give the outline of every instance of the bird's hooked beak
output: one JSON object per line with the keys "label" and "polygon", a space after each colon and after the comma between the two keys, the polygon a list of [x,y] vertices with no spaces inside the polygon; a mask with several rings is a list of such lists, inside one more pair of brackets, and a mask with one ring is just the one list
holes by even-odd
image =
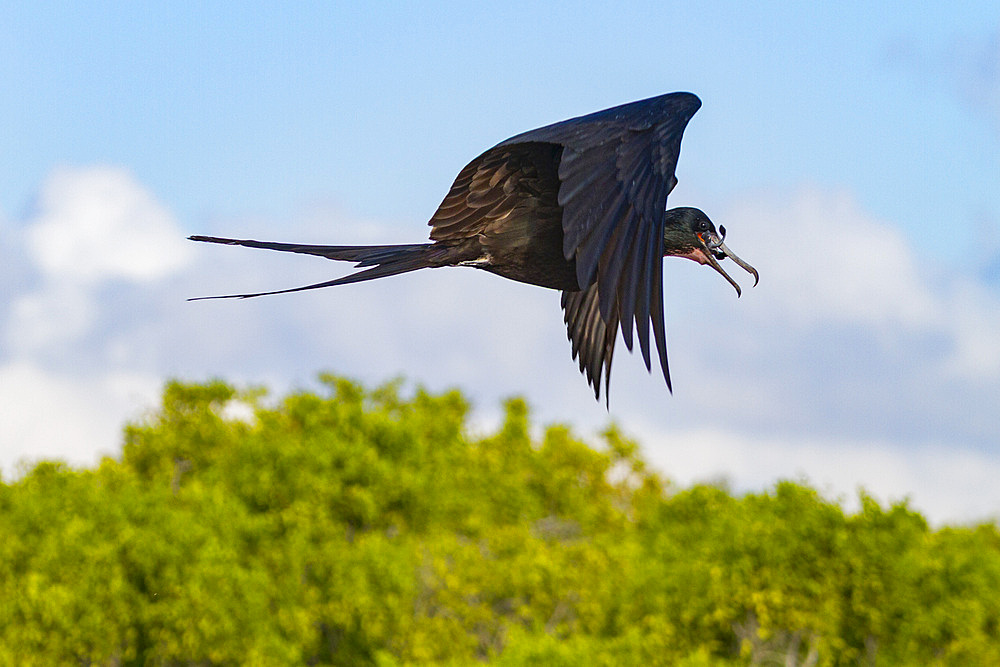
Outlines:
{"label": "bird's hooked beak", "polygon": [[724,226],[719,225],[720,235],[713,232],[696,234],[702,246],[707,263],[727,280],[736,290],[738,298],[741,294],[741,288],[735,281],[721,266],[718,260],[729,258],[742,268],[753,275],[755,279],[754,286],[759,282],[759,274],[755,268],[737,256],[725,245],[724,240],[726,233]]}

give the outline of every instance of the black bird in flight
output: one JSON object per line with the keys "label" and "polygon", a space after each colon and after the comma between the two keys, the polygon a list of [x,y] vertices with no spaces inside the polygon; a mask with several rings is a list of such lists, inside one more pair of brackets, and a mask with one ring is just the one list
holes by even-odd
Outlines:
{"label": "black bird in flight", "polygon": [[683,130],[702,103],[694,94],[677,92],[626,104],[519,134],[484,152],[464,167],[429,222],[431,243],[365,246],[305,245],[195,236],[191,240],[316,255],[335,260],[351,261],[364,270],[330,281],[279,291],[200,298],[245,298],[320,288],[369,280],[425,268],[459,266],[479,268],[513,280],[562,291],[561,302],[573,355],[599,400],[602,370],[607,398],[613,352],[619,328],[627,349],[633,349],[633,322],[646,368],[651,371],[649,322],[666,384],[672,392],[667,359],[662,300],[662,257],[681,256],[712,267],[740,292],[740,287],[718,263],[728,257],[759,280],[757,271],[730,251],[724,243],[725,227],[717,228],[701,210],[685,207],[665,210],[667,196],[677,183],[675,172]]}

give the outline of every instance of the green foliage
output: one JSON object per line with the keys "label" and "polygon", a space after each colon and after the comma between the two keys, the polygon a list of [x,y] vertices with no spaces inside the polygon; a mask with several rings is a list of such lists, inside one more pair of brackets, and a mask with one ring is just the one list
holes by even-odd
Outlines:
{"label": "green foliage", "polygon": [[[598,451],[563,426],[552,426],[533,439],[527,406],[520,398],[507,401],[505,420],[495,433],[474,438],[465,426],[470,406],[459,393],[401,395],[398,381],[370,390],[342,378],[323,376],[324,393],[295,393],[269,406],[261,390],[239,391],[221,382],[166,385],[161,408],[147,422],[127,427],[122,455],[88,471],[42,462],[16,482],[0,486],[0,664],[163,665],[375,665],[496,663],[500,665],[1000,664],[1000,532],[995,525],[933,529],[904,503],[885,508],[863,495],[860,512],[851,516],[804,485],[782,481],[770,492],[739,496],[708,484],[677,491],[646,467],[635,445],[612,426]],[[239,406],[250,407],[252,419],[235,419]]]}

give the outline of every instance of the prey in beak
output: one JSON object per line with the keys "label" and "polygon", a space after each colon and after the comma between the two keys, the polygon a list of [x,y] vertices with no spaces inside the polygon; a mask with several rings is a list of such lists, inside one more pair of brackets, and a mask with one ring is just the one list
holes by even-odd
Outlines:
{"label": "prey in beak", "polygon": [[755,277],[754,287],[759,283],[759,274],[755,268],[732,252],[724,243],[726,232],[725,227],[720,225],[718,234],[713,230],[695,233],[701,245],[696,251],[700,256],[696,261],[703,259],[703,263],[707,264],[723,276],[736,290],[738,297],[742,295],[740,285],[720,266],[719,261],[728,258]]}

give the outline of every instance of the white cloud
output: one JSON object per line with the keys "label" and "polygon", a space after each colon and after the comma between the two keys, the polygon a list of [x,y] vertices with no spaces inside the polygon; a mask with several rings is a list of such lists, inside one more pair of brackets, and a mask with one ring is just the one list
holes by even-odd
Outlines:
{"label": "white cloud", "polygon": [[87,332],[94,321],[94,308],[91,295],[85,290],[74,284],[51,284],[45,289],[20,296],[11,303],[10,324],[7,334],[7,343],[14,352],[23,353],[45,348],[72,340]]}
{"label": "white cloud", "polygon": [[767,268],[763,280],[776,300],[769,304],[798,325],[813,325],[831,322],[869,327],[926,327],[940,318],[939,305],[931,296],[912,249],[897,229],[866,214],[847,191],[831,192],[807,187],[790,196],[762,197],[741,202],[727,214],[727,225],[738,232],[755,260]]}
{"label": "white cloud", "polygon": [[[757,265],[762,275],[760,287],[750,291],[733,312],[753,319],[753,336],[744,337],[742,345],[757,346],[756,352],[772,351],[776,342],[790,343],[811,336],[825,336],[828,350],[853,339],[836,367],[825,369],[832,384],[847,371],[865,371],[853,364],[867,362],[876,351],[883,360],[894,357],[906,364],[898,369],[905,375],[920,372],[933,377],[1000,383],[1000,295],[971,276],[953,273],[920,259],[905,238],[890,223],[868,216],[848,193],[806,188],[793,193],[745,198],[725,213],[726,224],[739,236],[739,252]],[[881,348],[873,351],[858,344],[861,340]],[[812,348],[818,362],[826,352],[822,349]],[[786,346],[784,354],[795,354]]]}
{"label": "white cloud", "polygon": [[945,443],[903,444],[879,440],[836,440],[810,437],[794,438],[755,437],[716,429],[706,428],[652,436],[649,446],[652,462],[682,486],[722,478],[731,479],[738,491],[760,491],[770,487],[778,479],[805,481],[819,490],[828,498],[841,500],[849,510],[857,510],[857,490],[863,489],[884,503],[909,499],[912,506],[937,523],[976,520],[1000,516],[1000,461],[997,457]]}
{"label": "white cloud", "polygon": [[28,232],[27,247],[38,266],[48,278],[90,283],[116,278],[138,281],[151,281],[171,274],[188,262],[193,252],[178,233],[178,227],[168,211],[125,170],[114,168],[63,168],[53,172],[38,196],[37,210]]}
{"label": "white cloud", "polygon": [[113,455],[119,450],[125,417],[137,417],[143,409],[155,404],[163,380],[155,376],[117,371],[83,377],[60,371],[47,371],[28,361],[16,361],[0,367],[0,403],[3,407],[3,418],[0,422],[0,469],[8,479],[18,468],[19,464],[45,459],[62,459],[74,465],[93,465],[100,455]]}
{"label": "white cloud", "polygon": [[37,200],[36,210],[19,235],[27,261],[31,263],[37,281],[30,289],[11,300],[5,339],[12,354],[23,354],[65,344],[86,334],[94,324],[99,308],[95,301],[97,287],[112,280],[146,284],[175,273],[190,261],[193,252],[184,242],[180,229],[167,210],[125,170],[112,168],[64,168],[55,171],[43,186]]}
{"label": "white cloud", "polygon": [[963,281],[953,287],[945,320],[945,324],[953,342],[951,353],[946,362],[946,369],[957,376],[978,380],[995,380],[1000,373],[1000,304],[995,294],[984,287],[968,281]]}

